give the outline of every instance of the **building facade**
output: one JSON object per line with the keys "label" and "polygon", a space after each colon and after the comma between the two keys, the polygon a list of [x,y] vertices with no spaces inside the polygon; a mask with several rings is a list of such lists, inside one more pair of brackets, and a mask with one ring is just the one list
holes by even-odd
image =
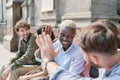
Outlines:
{"label": "building facade", "polygon": [[[76,22],[78,30],[77,31],[77,35],[75,36],[79,35],[79,28],[83,27],[88,24],[92,22],[97,19],[102,18],[107,18],[113,20],[118,27],[120,26],[120,0],[0,0],[0,13],[1,11],[0,18],[0,40],[3,44],[5,48],[11,51],[17,51],[17,47],[19,42],[19,38],[13,29],[15,24],[18,20],[23,19],[27,20],[31,25],[31,31],[34,32],[35,32],[36,28],[37,28],[42,24],[47,24],[52,25],[56,36],[58,35],[59,27],[59,25],[63,20],[68,19],[74,20]],[[77,42],[77,36],[75,39],[75,42]]]}

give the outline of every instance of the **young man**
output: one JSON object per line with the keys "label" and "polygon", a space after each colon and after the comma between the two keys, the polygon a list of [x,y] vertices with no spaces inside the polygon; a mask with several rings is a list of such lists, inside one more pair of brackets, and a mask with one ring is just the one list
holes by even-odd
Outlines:
{"label": "young man", "polygon": [[[42,58],[45,64],[47,70],[49,74],[51,74],[50,80],[119,80],[120,78],[120,52],[116,49],[118,49],[118,43],[117,45],[118,39],[118,30],[115,24],[109,20],[105,20],[107,19],[103,20],[99,20],[95,22],[94,22],[87,26],[83,28],[80,34],[80,36],[79,41],[82,52],[84,56],[84,59],[89,63],[94,66],[98,68],[105,68],[106,71],[102,77],[100,78],[92,79],[94,78],[87,78],[76,75],[69,72],[60,67],[54,60],[55,55],[56,53],[53,48],[52,43],[49,37],[49,35],[46,35],[44,32],[43,34],[39,36],[39,40],[37,42],[38,45],[41,50]],[[43,44],[44,43],[46,44]]]}
{"label": "young man", "polygon": [[17,33],[22,39],[21,38],[19,47],[18,52],[18,54],[17,52],[16,57],[11,60],[10,64],[4,71],[2,75],[3,80],[7,80],[5,79],[7,78],[9,73],[11,73],[10,80],[17,80],[17,79],[20,75],[24,74],[30,70],[30,69],[34,68],[34,66],[32,67],[23,67],[23,65],[36,65],[38,64],[39,66],[38,62],[35,61],[34,54],[35,51],[38,47],[35,42],[36,36],[31,33],[30,32],[30,26],[27,21],[23,20],[21,20],[17,22],[15,26],[15,30]]}
{"label": "young man", "polygon": [[[36,68],[31,70],[24,75],[20,76],[21,77],[17,80],[25,80],[33,78],[39,76],[44,76],[46,78],[47,73],[48,75],[47,70],[45,73],[43,69],[42,71],[42,66],[41,65],[37,67]],[[56,40],[55,36],[53,32],[52,27],[51,25],[43,25],[39,26],[39,27],[36,31],[37,35],[42,34],[43,31],[47,33],[45,34],[50,34],[51,38],[53,42],[53,44]],[[40,62],[41,64],[42,62],[43,61],[38,58],[36,56],[39,56],[37,54],[40,54],[40,49],[39,48],[35,51],[34,55],[35,54],[35,57],[36,61]],[[42,56],[40,55],[39,55],[40,58]]]}
{"label": "young man", "polygon": [[[74,38],[76,33],[76,26],[74,21],[70,20],[67,20],[63,21],[60,25],[59,41],[58,39],[57,41],[53,43],[54,49],[55,49],[59,48],[59,52],[54,59],[56,62],[66,70],[70,72],[75,74],[80,75],[84,69],[85,62],[83,58],[83,56],[80,50],[80,47],[79,46],[74,44],[73,41]],[[34,78],[32,77],[34,76],[30,77],[31,76],[30,74],[29,78],[26,79]],[[44,76],[46,75],[41,75]],[[41,55],[40,53],[39,55]],[[21,78],[20,80],[22,80]],[[37,80],[36,78],[35,80]]]}

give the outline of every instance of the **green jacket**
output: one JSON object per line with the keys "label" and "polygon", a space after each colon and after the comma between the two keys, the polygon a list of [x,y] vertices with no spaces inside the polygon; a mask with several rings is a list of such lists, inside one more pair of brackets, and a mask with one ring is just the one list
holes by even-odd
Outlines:
{"label": "green jacket", "polygon": [[13,70],[17,68],[20,67],[25,64],[35,65],[39,65],[41,63],[39,63],[35,60],[34,53],[36,49],[37,51],[38,47],[39,46],[37,46],[35,41],[36,37],[34,34],[30,33],[30,34],[27,41],[23,40],[25,39],[20,40],[19,49],[18,47],[18,52],[15,58],[14,58],[10,61],[14,64],[11,66],[12,71]]}

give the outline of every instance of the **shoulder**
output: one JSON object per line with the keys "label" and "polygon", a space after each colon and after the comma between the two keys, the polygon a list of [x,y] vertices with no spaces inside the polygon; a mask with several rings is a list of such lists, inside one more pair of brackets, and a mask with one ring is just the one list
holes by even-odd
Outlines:
{"label": "shoulder", "polygon": [[36,35],[32,33],[30,33],[30,38],[33,37],[31,38],[36,38]]}
{"label": "shoulder", "polygon": [[35,34],[31,33],[30,34],[29,40],[30,39],[31,40],[35,40],[36,38]]}
{"label": "shoulder", "polygon": [[76,57],[82,57],[83,55],[81,51],[80,46],[75,44],[76,45],[72,45],[74,46],[73,49],[74,53],[73,51],[74,54],[72,54]]}
{"label": "shoulder", "polygon": [[79,45],[75,44],[73,44],[74,48],[73,46],[74,50],[74,51],[81,52],[80,47]]}

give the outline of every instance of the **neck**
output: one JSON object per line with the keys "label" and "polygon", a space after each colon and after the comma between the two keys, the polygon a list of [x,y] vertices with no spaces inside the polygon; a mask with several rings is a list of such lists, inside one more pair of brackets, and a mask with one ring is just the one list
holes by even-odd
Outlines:
{"label": "neck", "polygon": [[26,40],[28,39],[24,38],[25,41],[28,41]]}
{"label": "neck", "polygon": [[65,51],[69,48],[64,48],[63,46],[63,50]]}
{"label": "neck", "polygon": [[117,53],[117,54],[111,57],[107,60],[107,64],[109,65],[106,65],[106,69],[105,67],[106,71],[108,71],[120,61],[120,53]]}

